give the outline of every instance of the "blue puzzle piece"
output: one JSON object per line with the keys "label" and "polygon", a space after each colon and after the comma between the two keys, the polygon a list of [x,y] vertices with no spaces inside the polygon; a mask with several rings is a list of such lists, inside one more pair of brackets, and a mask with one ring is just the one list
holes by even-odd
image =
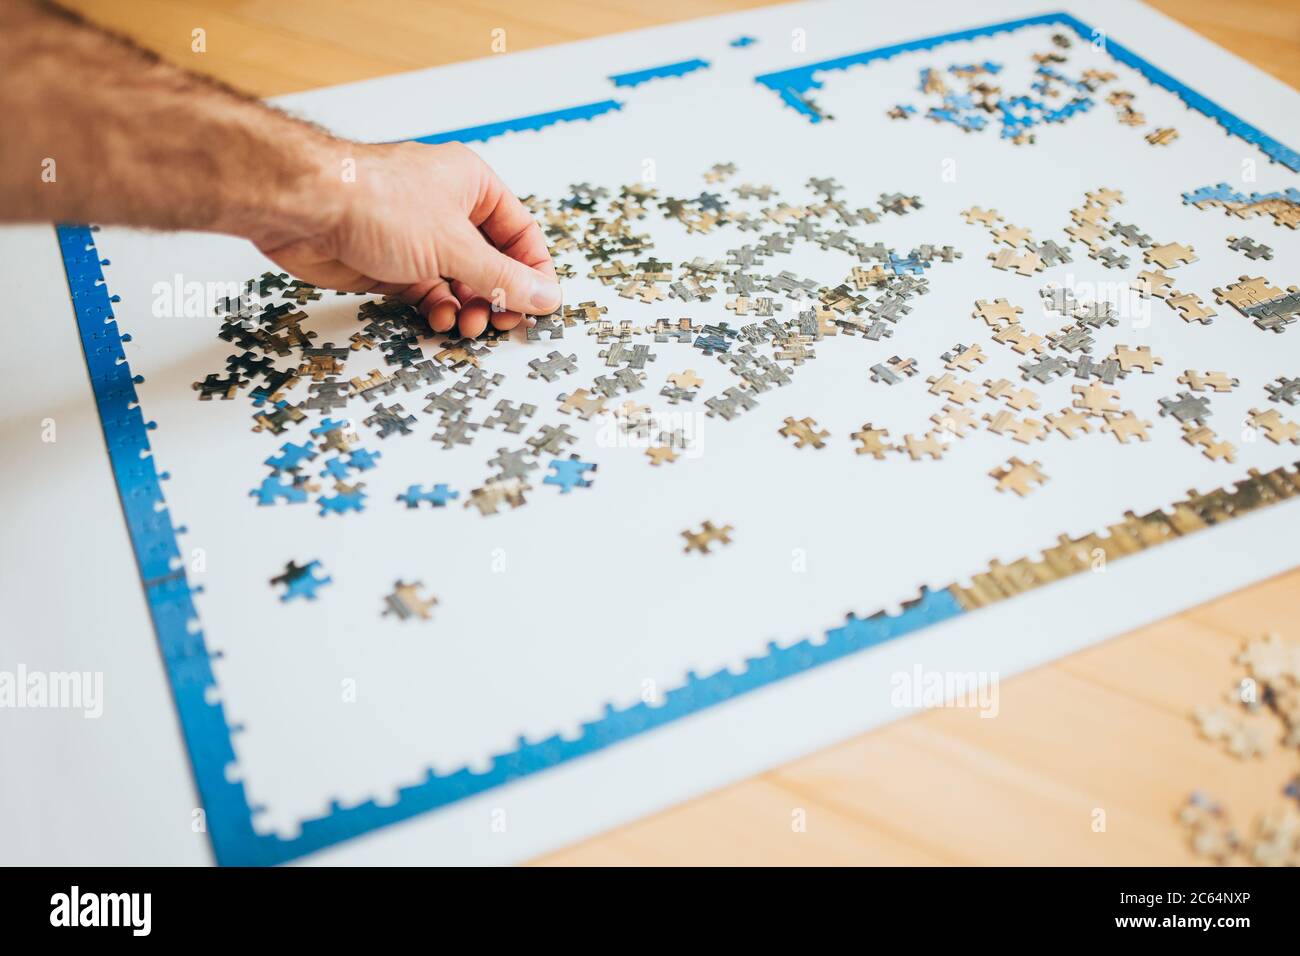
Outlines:
{"label": "blue puzzle piece", "polygon": [[320,569],[320,561],[313,561],[301,567],[290,561],[283,574],[271,580],[272,584],[284,584],[286,589],[280,598],[280,602],[287,602],[295,598],[316,599],[318,589],[333,582],[331,577],[317,577],[315,572]]}
{"label": "blue puzzle piece", "polygon": [[568,493],[575,487],[588,487],[593,483],[584,477],[586,472],[593,472],[598,468],[595,464],[579,461],[576,455],[566,459],[558,459],[551,462],[550,467],[554,473],[545,477],[542,483],[560,486],[562,493]]}
{"label": "blue puzzle piece", "polygon": [[271,397],[274,392],[267,384],[263,383],[255,386],[250,392],[250,396],[253,406],[259,408],[263,406]]}
{"label": "blue puzzle piece", "polygon": [[421,502],[427,502],[436,507],[444,507],[449,501],[459,498],[459,492],[450,490],[448,485],[439,483],[434,485],[430,491],[423,491],[421,485],[410,485],[405,493],[396,496],[396,500],[405,502],[408,508],[418,508]]}
{"label": "blue puzzle piece", "polygon": [[723,336],[719,335],[702,335],[697,337],[693,344],[697,348],[701,349],[705,355],[711,355],[717,352],[729,352],[729,340]]}
{"label": "blue puzzle piece", "polygon": [[351,423],[345,420],[341,421],[336,420],[327,417],[316,427],[310,430],[310,434],[314,437],[318,437],[334,430],[345,430],[351,427]]}
{"label": "blue puzzle piece", "polygon": [[314,444],[309,441],[300,445],[289,442],[281,446],[281,454],[277,457],[268,458],[264,463],[277,472],[294,471],[298,469],[304,461],[309,461],[317,457]]}
{"label": "blue puzzle piece", "polygon": [[914,253],[905,258],[899,257],[896,253],[890,252],[888,264],[896,275],[908,274],[917,275],[924,275],[924,270],[929,267],[930,263],[922,260]]}
{"label": "blue puzzle piece", "polygon": [[378,458],[382,457],[382,452],[371,452],[365,449],[359,448],[350,453],[348,460],[348,466],[354,468],[359,471],[366,471],[374,468]]}
{"label": "blue puzzle piece", "polygon": [[307,491],[296,483],[287,485],[283,483],[280,474],[266,477],[259,487],[249,492],[250,496],[257,497],[259,506],[275,505],[281,499],[290,503],[299,503],[307,500]]}
{"label": "blue puzzle piece", "polygon": [[364,510],[365,492],[358,488],[349,492],[339,492],[331,496],[322,496],[317,499],[317,503],[320,507],[320,517],[331,513],[342,514],[349,512],[360,512]]}
{"label": "blue puzzle piece", "polygon": [[350,473],[347,463],[339,456],[326,460],[325,467],[319,474],[323,477],[328,477],[337,480],[346,480]]}

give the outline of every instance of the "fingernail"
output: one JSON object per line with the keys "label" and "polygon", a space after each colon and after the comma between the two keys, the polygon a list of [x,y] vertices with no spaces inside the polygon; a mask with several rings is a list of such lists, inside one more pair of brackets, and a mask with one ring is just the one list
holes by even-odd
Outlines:
{"label": "fingernail", "polygon": [[561,291],[558,283],[549,282],[539,279],[535,281],[530,300],[532,309],[535,314],[548,314],[558,309],[561,303]]}

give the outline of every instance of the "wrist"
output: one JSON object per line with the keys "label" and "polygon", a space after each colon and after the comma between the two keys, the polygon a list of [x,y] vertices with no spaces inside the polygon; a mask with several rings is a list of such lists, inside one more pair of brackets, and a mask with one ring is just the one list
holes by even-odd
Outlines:
{"label": "wrist", "polygon": [[355,145],[311,129],[307,135],[276,138],[274,149],[281,154],[280,161],[270,165],[272,171],[268,173],[265,152],[258,158],[259,188],[239,190],[241,200],[231,205],[228,215],[216,230],[247,238],[260,248],[273,248],[298,240],[327,233],[343,216],[349,166]]}

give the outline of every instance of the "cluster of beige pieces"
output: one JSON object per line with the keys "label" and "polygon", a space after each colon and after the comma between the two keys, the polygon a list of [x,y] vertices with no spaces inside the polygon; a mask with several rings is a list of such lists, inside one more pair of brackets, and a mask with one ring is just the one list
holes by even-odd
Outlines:
{"label": "cluster of beige pieces", "polygon": [[[1225,694],[1223,703],[1195,708],[1193,716],[1203,738],[1241,760],[1262,759],[1279,747],[1300,758],[1300,644],[1271,635],[1248,641],[1235,661],[1245,670],[1234,687]],[[1259,815],[1245,832],[1237,829],[1226,810],[1203,792],[1194,792],[1179,812],[1179,819],[1186,828],[1192,848],[1198,854],[1220,863],[1241,862],[1269,866],[1300,866],[1300,773],[1281,782],[1277,806]]]}

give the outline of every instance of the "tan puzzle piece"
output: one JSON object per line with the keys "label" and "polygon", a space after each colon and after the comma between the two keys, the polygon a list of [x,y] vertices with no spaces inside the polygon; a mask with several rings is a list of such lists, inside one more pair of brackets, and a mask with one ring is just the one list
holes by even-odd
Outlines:
{"label": "tan puzzle piece", "polygon": [[1077,430],[1091,434],[1092,428],[1085,415],[1073,408],[1065,408],[1058,413],[1045,416],[1045,422],[1048,428],[1058,432],[1070,440],[1075,439]]}
{"label": "tan puzzle piece", "polygon": [[1148,430],[1153,424],[1149,421],[1140,420],[1131,410],[1120,413],[1108,413],[1100,430],[1113,434],[1120,443],[1126,444],[1132,437],[1144,442],[1149,440]]}
{"label": "tan puzzle piece", "polygon": [[1135,368],[1146,374],[1154,373],[1156,365],[1163,364],[1163,359],[1152,355],[1150,347],[1144,345],[1131,348],[1125,345],[1117,344],[1110,357],[1118,363],[1121,369],[1125,372],[1131,371]]}
{"label": "tan puzzle piece", "polygon": [[1011,491],[1022,497],[1028,494],[1036,487],[1041,485],[1047,481],[1047,477],[1041,470],[1041,463],[1037,461],[1026,463],[1015,457],[1011,457],[1005,466],[993,469],[988,474],[997,481],[996,489],[1000,492]]}
{"label": "tan puzzle piece", "polygon": [[860,446],[855,449],[857,455],[870,454],[877,459],[883,459],[886,452],[898,449],[887,441],[889,434],[888,430],[872,428],[872,423],[866,422],[860,431],[852,433],[850,437],[860,442]]}
{"label": "tan puzzle piece", "polygon": [[1144,260],[1149,264],[1154,264],[1165,270],[1197,261],[1193,247],[1177,243],[1168,243],[1149,248],[1144,251]]}
{"label": "tan puzzle piece", "polygon": [[1086,385],[1076,385],[1072,387],[1072,391],[1077,397],[1073,403],[1074,407],[1084,410],[1093,415],[1103,415],[1110,412],[1118,412],[1122,410],[1118,407],[1119,394],[1117,390],[1107,388],[1098,383],[1094,382]]}
{"label": "tan puzzle piece", "polygon": [[990,302],[982,299],[976,301],[976,309],[972,317],[981,318],[992,328],[1007,323],[1018,324],[1019,318],[1023,311],[1022,307],[1010,305],[1007,299],[999,298]]}

